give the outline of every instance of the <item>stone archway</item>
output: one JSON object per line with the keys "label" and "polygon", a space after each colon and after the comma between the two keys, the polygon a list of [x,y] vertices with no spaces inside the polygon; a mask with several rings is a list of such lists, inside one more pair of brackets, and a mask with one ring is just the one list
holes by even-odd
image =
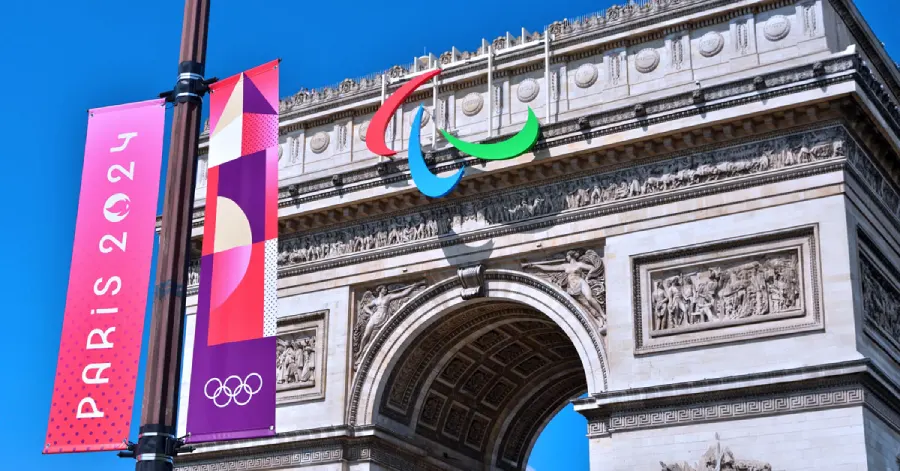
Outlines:
{"label": "stone archway", "polygon": [[585,392],[600,392],[607,387],[607,367],[602,338],[590,317],[568,295],[537,277],[511,270],[489,270],[484,273],[482,297],[463,300],[464,284],[458,276],[435,284],[408,301],[382,327],[364,353],[356,371],[350,395],[348,422],[358,426],[375,424],[415,438],[423,445],[461,458],[461,468],[523,469],[537,436],[550,419],[573,398]]}

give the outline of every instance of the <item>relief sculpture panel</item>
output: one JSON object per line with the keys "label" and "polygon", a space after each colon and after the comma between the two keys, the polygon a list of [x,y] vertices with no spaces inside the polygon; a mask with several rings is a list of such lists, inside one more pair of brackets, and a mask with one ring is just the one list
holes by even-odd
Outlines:
{"label": "relief sculpture panel", "polygon": [[296,402],[324,398],[324,375],[326,352],[325,335],[328,311],[319,311],[279,318],[277,324],[276,377],[276,395],[278,403]]}
{"label": "relief sculpture panel", "polygon": [[601,333],[606,334],[605,283],[605,277],[602,257],[594,250],[571,250],[550,258],[549,260],[523,263],[521,267],[528,272],[546,280],[563,289],[566,293],[574,298],[592,317],[596,322]]}
{"label": "relief sculpture panel", "polygon": [[737,459],[729,447],[722,448],[719,435],[715,434],[716,444],[710,446],[707,450],[701,457],[699,462],[695,465],[691,465],[685,462],[669,464],[660,461],[661,471],[772,471],[772,466],[767,462],[757,460],[743,459]]}
{"label": "relief sculpture panel", "polygon": [[816,225],[779,232],[715,242],[654,253],[639,255],[633,258],[636,354],[764,337],[822,328],[816,235]]}
{"label": "relief sculpture panel", "polygon": [[859,258],[859,264],[864,316],[866,333],[895,357],[900,358],[900,290],[896,281],[898,274],[891,268],[885,268],[884,263],[877,263],[873,260],[888,261],[883,253],[873,248],[868,238],[864,234],[860,234],[861,245],[862,249]]}
{"label": "relief sculpture panel", "polygon": [[407,285],[400,284],[382,285],[372,290],[365,291],[359,298],[356,308],[356,317],[353,329],[353,343],[354,365],[358,365],[366,348],[381,328],[389,319],[404,303],[423,290],[426,285],[423,281]]}
{"label": "relief sculpture panel", "polygon": [[832,127],[789,136],[774,138],[620,170],[592,175],[531,188],[481,195],[477,199],[441,205],[411,213],[293,237],[282,237],[279,250],[279,267],[307,271],[302,266],[335,258],[387,249],[493,227],[497,227],[561,213],[598,207],[675,190],[679,190],[846,157],[857,150],[854,145],[851,150],[843,127]]}
{"label": "relief sculpture panel", "polygon": [[730,260],[671,271],[659,271],[651,274],[652,295],[651,306],[653,313],[650,333],[654,336],[686,331],[707,329],[739,323],[761,321],[793,314],[802,315],[801,281],[799,277],[799,251],[794,250],[743,257]]}

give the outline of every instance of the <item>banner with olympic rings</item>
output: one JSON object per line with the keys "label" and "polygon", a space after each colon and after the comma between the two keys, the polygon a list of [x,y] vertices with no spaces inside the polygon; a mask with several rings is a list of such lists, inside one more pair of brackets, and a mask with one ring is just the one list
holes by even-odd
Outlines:
{"label": "banner with olympic rings", "polygon": [[186,427],[190,443],[270,436],[275,434],[277,276],[278,132],[278,61],[273,61],[214,84],[211,88],[210,132],[206,205],[195,333],[191,366]]}
{"label": "banner with olympic rings", "polygon": [[[528,116],[524,127],[516,134],[499,142],[487,143],[475,143],[464,141],[441,129],[440,133],[452,146],[473,157],[484,160],[505,160],[515,158],[531,149],[539,137],[539,122],[532,109],[528,106]],[[444,177],[437,176],[428,168],[420,147],[420,131],[423,108],[421,103],[411,124],[408,151],[408,163],[412,179],[419,191],[429,197],[438,198],[447,195],[458,185],[464,174],[465,168],[461,168],[452,175]],[[416,76],[402,86],[386,100],[376,112],[368,127],[365,141],[368,149],[377,155],[388,157],[395,155],[396,151],[389,148],[385,142],[385,133],[393,115],[406,99],[420,87],[440,74],[442,69],[436,69]]]}

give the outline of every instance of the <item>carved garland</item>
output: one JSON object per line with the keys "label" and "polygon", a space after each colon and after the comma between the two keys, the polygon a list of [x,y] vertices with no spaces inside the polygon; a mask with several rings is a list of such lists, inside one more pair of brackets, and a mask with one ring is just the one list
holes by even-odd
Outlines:
{"label": "carved garland", "polygon": [[[385,322],[369,345],[362,353],[352,384],[347,420],[349,424],[356,425],[359,402],[364,380],[369,374],[376,354],[383,346],[389,336],[399,325],[405,319],[428,301],[450,290],[459,289],[462,285],[458,277],[453,277],[435,284],[406,302]],[[550,296],[565,306],[588,334],[600,360],[603,390],[606,389],[608,374],[606,363],[605,347],[590,319],[571,299],[557,288],[528,275],[504,270],[486,270],[484,277],[485,281],[504,281],[524,284],[537,289]]]}

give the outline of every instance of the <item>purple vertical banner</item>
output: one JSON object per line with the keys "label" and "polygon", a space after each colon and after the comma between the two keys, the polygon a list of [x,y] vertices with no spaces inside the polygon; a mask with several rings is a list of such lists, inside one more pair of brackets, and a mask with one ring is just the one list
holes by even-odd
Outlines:
{"label": "purple vertical banner", "polygon": [[240,439],[275,435],[277,275],[278,81],[277,60],[215,83],[211,90],[210,134],[205,222],[187,417],[188,442],[200,442]]}

